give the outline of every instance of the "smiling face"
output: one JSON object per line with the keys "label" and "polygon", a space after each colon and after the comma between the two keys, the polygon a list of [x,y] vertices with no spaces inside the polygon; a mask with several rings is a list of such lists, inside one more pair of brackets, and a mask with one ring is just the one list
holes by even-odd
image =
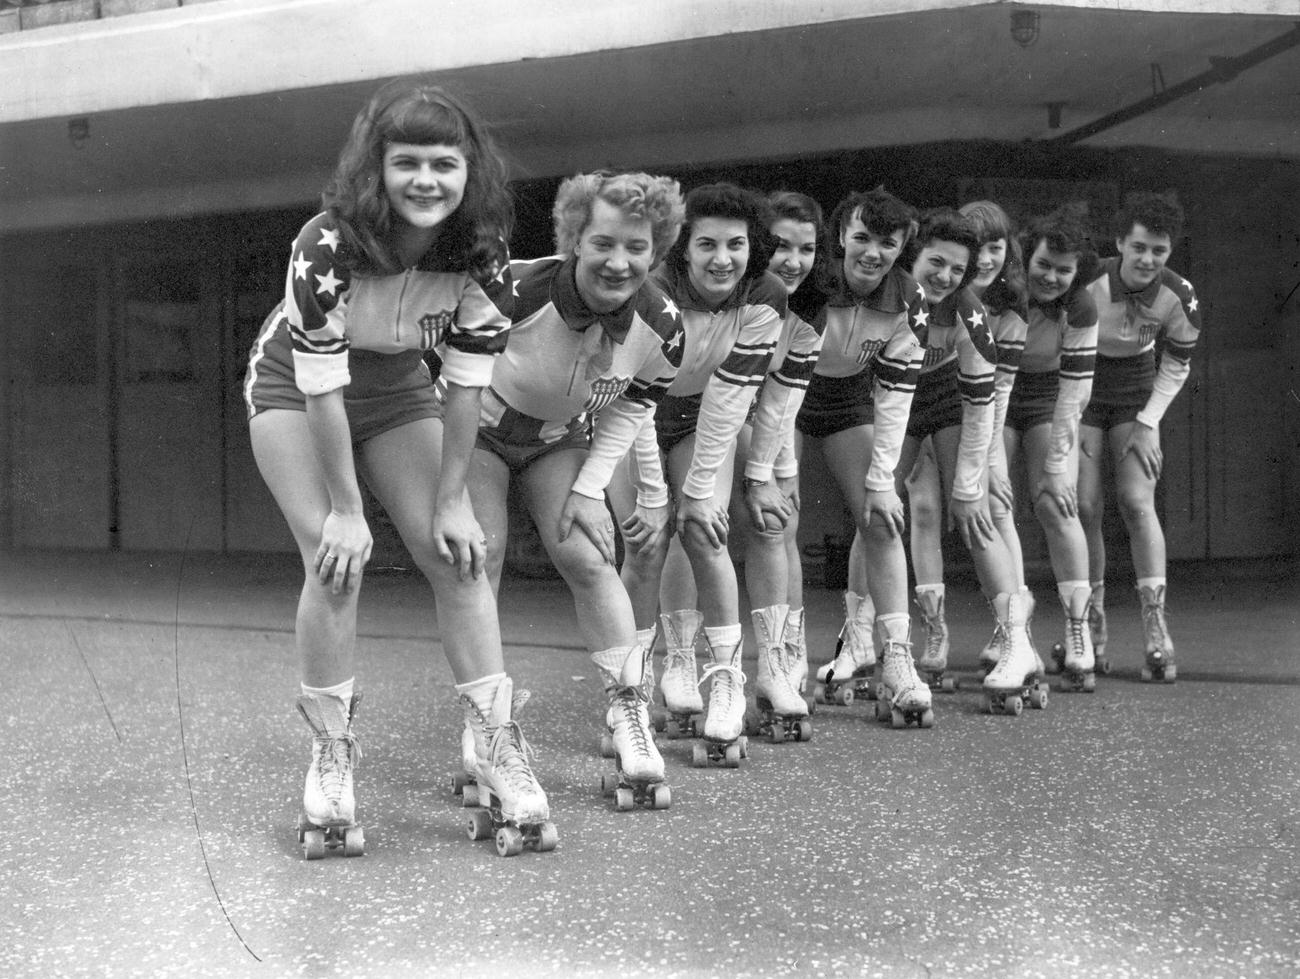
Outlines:
{"label": "smiling face", "polygon": [[840,244],[844,248],[843,271],[846,284],[856,294],[864,297],[870,295],[877,288],[893,266],[907,239],[907,229],[901,227],[884,234],[872,231],[862,222],[860,211],[856,211],[847,221],[840,234]]}
{"label": "smiling face", "polygon": [[810,222],[804,222],[789,218],[781,218],[772,224],[770,230],[777,243],[776,248],[767,268],[780,278],[788,294],[793,294],[811,272],[816,254],[817,235],[815,226]]}
{"label": "smiling face", "polygon": [[1061,297],[1068,291],[1078,272],[1079,255],[1075,252],[1062,253],[1051,250],[1044,239],[1039,239],[1031,255],[1026,269],[1028,290],[1031,298],[1040,303],[1045,304]]}
{"label": "smiling face", "polygon": [[695,221],[689,230],[690,236],[685,255],[689,282],[712,309],[720,307],[737,287],[747,267],[750,251],[748,227],[745,221],[733,218],[703,217]]}
{"label": "smiling face", "polygon": [[1007,252],[1007,241],[1005,237],[982,243],[976,261],[976,274],[971,283],[975,291],[981,295],[997,278],[1005,265]]}
{"label": "smiling face", "polygon": [[468,176],[467,161],[462,151],[454,146],[439,144],[427,145],[392,142],[385,147],[383,162],[384,187],[393,212],[412,228],[427,231],[435,229],[456,211],[463,199]]}
{"label": "smiling face", "polygon": [[1134,223],[1126,237],[1115,240],[1120,257],[1120,278],[1128,289],[1135,291],[1148,287],[1160,274],[1172,253],[1172,243],[1168,234],[1157,234],[1150,231],[1143,225]]}
{"label": "smiling face", "polygon": [[969,247],[941,239],[933,239],[924,245],[918,252],[911,269],[911,275],[921,286],[929,303],[937,304],[955,292],[965,275],[970,259]]}
{"label": "smiling face", "polygon": [[626,215],[618,208],[599,198],[593,202],[590,218],[575,247],[575,278],[578,290],[584,301],[593,312],[602,313],[613,311],[628,301],[645,282],[653,256],[652,222],[647,218]]}

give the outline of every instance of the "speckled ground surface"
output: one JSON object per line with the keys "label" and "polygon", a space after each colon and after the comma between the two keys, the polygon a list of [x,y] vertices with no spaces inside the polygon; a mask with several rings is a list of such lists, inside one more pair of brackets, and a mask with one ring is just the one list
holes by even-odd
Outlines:
{"label": "speckled ground surface", "polygon": [[[1297,976],[1300,962],[1300,591],[1284,572],[1234,576],[1212,568],[1187,569],[1171,591],[1171,627],[1179,649],[1180,682],[1171,686],[1139,683],[1137,598],[1111,586],[1111,650],[1118,669],[1093,695],[1053,693],[1048,708],[1018,718],[982,715],[977,692],[937,697],[935,729],[898,732],[870,721],[869,705],[818,709],[810,744],[755,745],[742,771],[691,769],[687,741],[662,741],[675,798],[668,812],[613,813],[594,787],[607,764],[595,756],[599,694],[561,586],[507,580],[501,612],[513,673],[534,695],[522,720],[561,835],[556,852],[499,859],[489,842],[470,843],[447,779],[456,766],[458,721],[427,595],[417,578],[376,575],[367,582],[360,635],[363,761],[357,779],[367,856],[304,862],[294,832],[309,741],[292,705],[296,687],[290,632],[297,577],[291,560],[21,553],[0,554],[0,657],[4,665],[0,815],[0,976],[1113,976]],[[973,591],[955,585],[948,600],[958,667],[973,667],[988,615]],[[813,661],[828,659],[840,614],[837,594],[808,591]],[[1046,649],[1061,627],[1042,587],[1037,641]]]}

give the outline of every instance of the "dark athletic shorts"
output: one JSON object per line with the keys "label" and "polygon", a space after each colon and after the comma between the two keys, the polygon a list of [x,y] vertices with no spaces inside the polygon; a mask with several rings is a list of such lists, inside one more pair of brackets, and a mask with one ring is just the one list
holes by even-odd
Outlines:
{"label": "dark athletic shorts", "polygon": [[1042,423],[1050,423],[1053,419],[1059,387],[1059,375],[1057,371],[1027,372],[1022,370],[1017,374],[1010,397],[1005,425],[1017,431],[1024,432]]}
{"label": "dark athletic shorts", "polygon": [[865,370],[845,377],[833,377],[814,374],[796,420],[796,427],[803,435],[813,438],[824,438],[842,431],[874,424],[873,372]]}
{"label": "dark athletic shorts", "polygon": [[958,427],[962,424],[962,405],[958,383],[959,362],[954,359],[927,373],[922,373],[919,377],[910,412],[907,429],[908,436],[919,440],[947,428]]}
{"label": "dark athletic shorts", "polygon": [[1082,424],[1105,431],[1125,423],[1135,421],[1139,412],[1145,407],[1154,387],[1156,372],[1154,350],[1136,356],[1120,358],[1097,357],[1090,401],[1082,415]]}

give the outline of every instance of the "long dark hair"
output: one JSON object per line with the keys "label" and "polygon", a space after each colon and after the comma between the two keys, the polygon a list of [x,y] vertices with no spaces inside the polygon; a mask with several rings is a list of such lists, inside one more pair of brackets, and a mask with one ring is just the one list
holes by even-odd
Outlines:
{"label": "long dark hair", "polygon": [[461,205],[445,220],[437,245],[439,257],[449,270],[467,271],[479,278],[491,278],[507,258],[506,244],[513,224],[513,206],[506,179],[505,165],[487,128],[474,111],[440,87],[397,80],[380,88],[356,117],[334,173],[322,195],[323,206],[338,223],[343,241],[339,259],[352,270],[382,273],[398,272],[402,267],[389,242],[394,220],[383,179],[384,152],[390,142],[455,146],[465,155],[468,179]]}
{"label": "long dark hair", "polygon": [[963,205],[958,211],[969,220],[981,245],[1001,239],[1005,241],[1006,247],[1004,263],[999,273],[985,290],[981,299],[986,308],[995,316],[1014,309],[1023,317],[1026,312],[1026,288],[1023,255],[1013,222],[1002,207],[992,201],[978,200]]}

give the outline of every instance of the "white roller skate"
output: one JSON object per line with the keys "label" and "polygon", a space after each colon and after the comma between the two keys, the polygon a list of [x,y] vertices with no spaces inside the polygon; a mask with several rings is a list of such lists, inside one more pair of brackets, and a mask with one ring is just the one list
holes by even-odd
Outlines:
{"label": "white roller skate", "polygon": [[644,684],[644,675],[648,670],[649,651],[639,645],[631,647],[617,647],[591,654],[600,672],[608,702],[605,718],[606,731],[602,738],[602,755],[605,740],[616,763],[616,773],[601,778],[602,794],[614,797],[616,809],[626,811],[639,804],[656,809],[667,809],[671,803],[671,791],[664,781],[664,762],[654,742]]}
{"label": "white roller skate", "polygon": [[495,836],[496,850],[502,856],[517,855],[526,845],[542,852],[554,849],[558,840],[557,828],[550,822],[548,801],[528,764],[531,752],[513,712],[521,706],[526,697],[512,698],[512,680],[506,675],[494,675],[457,687],[467,724],[472,734],[475,753],[475,787],[466,786],[464,790],[480,808],[471,813],[467,829],[470,840],[477,840]]}
{"label": "white roller skate", "polygon": [[910,635],[910,621],[906,615],[899,615],[877,621],[877,631],[882,642],[881,670],[875,710],[877,721],[889,720],[894,728],[901,728],[913,723],[922,728],[932,727],[934,723],[930,688],[917,674],[911,651]]}
{"label": "white roller skate", "polygon": [[949,633],[945,616],[945,596],[942,591],[929,587],[916,590],[916,603],[920,610],[926,634],[925,648],[917,662],[916,667],[920,675],[931,689],[951,693],[957,689],[957,679],[946,675],[950,645]]}
{"label": "white roller skate", "polygon": [[1105,583],[1091,585],[1091,600],[1088,617],[1090,636],[1093,648],[1096,672],[1105,675],[1110,673],[1111,665],[1105,651],[1108,640],[1108,627],[1104,604]]}
{"label": "white roller skate", "polygon": [[748,755],[747,739],[742,735],[746,708],[744,688],[745,676],[741,669],[743,643],[739,641],[733,644],[710,646],[711,663],[705,667],[700,683],[710,682],[709,700],[702,731],[702,739],[693,746],[692,763],[696,767],[718,764],[731,768],[739,767],[740,761]]}
{"label": "white roller skate", "polygon": [[695,643],[703,623],[703,615],[696,609],[684,609],[660,615],[666,648],[664,666],[659,685],[664,707],[664,714],[655,713],[654,722],[656,730],[665,731],[669,737],[697,737],[704,705],[699,689],[695,651]]}
{"label": "white roller skate", "polygon": [[1066,617],[1065,640],[1060,652],[1062,675],[1060,690],[1068,692],[1084,691],[1090,693],[1095,691],[1095,659],[1092,646],[1088,618],[1088,612],[1091,602],[1091,590],[1087,587],[1077,587],[1068,597],[1062,596],[1062,602]]}
{"label": "white roller skate", "polygon": [[[351,729],[361,698],[359,693],[353,695],[345,711],[336,711],[324,700],[342,700],[303,694],[297,701],[297,708],[313,732],[312,757],[304,785],[303,809],[298,822],[298,839],[308,860],[320,859],[330,850],[341,849],[346,857],[361,856],[364,852],[364,831],[356,822],[353,771],[361,756],[359,741]],[[341,712],[345,719],[340,733],[338,719],[330,716]]]}
{"label": "white roller skate", "polygon": [[1140,677],[1145,682],[1158,681],[1168,683],[1175,683],[1177,675],[1174,645],[1168,632],[1165,609],[1166,586],[1161,585],[1154,587],[1139,587],[1145,645],[1145,658]]}
{"label": "white roller skate", "polygon": [[789,613],[788,605],[783,604],[752,611],[751,615],[758,648],[755,712],[746,715],[745,726],[747,734],[767,737],[775,744],[786,740],[807,741],[812,738],[812,726],[808,718],[808,705],[799,694],[795,670],[786,636]]}
{"label": "white roller skate", "polygon": [[999,594],[994,603],[999,619],[1000,632],[1005,637],[1000,659],[994,668],[983,680],[984,699],[983,706],[986,713],[1007,713],[1018,716],[1026,703],[1037,709],[1044,709],[1047,704],[1048,685],[1043,680],[1043,665],[1032,645],[1027,630],[1027,619],[1023,596],[1019,594]]}
{"label": "white roller skate", "polygon": [[859,696],[869,699],[875,699],[876,689],[872,674],[876,666],[877,659],[872,637],[875,613],[871,598],[846,591],[844,598],[846,615],[833,660],[818,669],[814,693],[816,702],[846,706]]}

